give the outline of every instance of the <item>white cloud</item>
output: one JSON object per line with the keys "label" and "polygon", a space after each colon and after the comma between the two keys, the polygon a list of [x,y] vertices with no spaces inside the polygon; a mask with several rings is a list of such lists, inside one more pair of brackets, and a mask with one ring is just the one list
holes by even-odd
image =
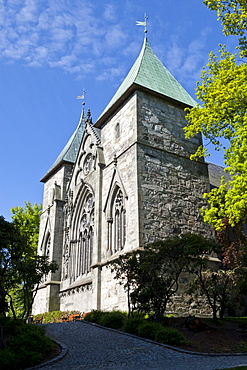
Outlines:
{"label": "white cloud", "polygon": [[115,21],[117,19],[116,10],[116,6],[112,4],[107,4],[105,10],[103,14],[104,18],[109,21]]}
{"label": "white cloud", "polygon": [[118,25],[111,26],[107,31],[105,37],[107,44],[108,47],[113,48],[117,48],[122,45],[122,44],[126,38],[126,36],[124,32],[122,30],[121,25],[117,24]]}
{"label": "white cloud", "polygon": [[182,40],[182,30],[178,29],[171,37],[172,42],[167,51],[165,57],[163,57],[166,66],[170,71],[182,84],[185,83],[188,85],[193,84],[194,86],[195,80],[198,80],[203,65],[205,65],[205,47],[207,40],[210,35],[212,30],[207,27],[202,29],[198,37],[186,44]]}
{"label": "white cloud", "polygon": [[[127,56],[134,50],[127,45],[126,35],[123,29],[125,23],[121,13],[117,12],[117,5],[108,3],[104,4],[97,4],[88,1],[74,0],[72,5],[66,0],[8,0],[7,3],[0,0],[0,22],[3,26],[0,30],[0,60],[8,62],[19,60],[23,64],[33,67],[47,66],[61,68],[67,72],[80,74],[91,73],[99,70],[98,79],[112,78],[120,76],[124,69],[119,67],[117,59],[111,56],[112,50],[118,49],[118,54]],[[101,11],[102,17],[96,16]],[[104,69],[102,74],[102,65]]]}
{"label": "white cloud", "polygon": [[32,23],[36,22],[37,12],[37,1],[35,0],[26,0],[25,2],[25,6],[21,8],[21,9],[18,14],[17,12],[16,19],[16,21],[21,23],[32,22]]}
{"label": "white cloud", "polygon": [[[12,0],[0,1],[0,56],[0,61],[5,62],[18,61],[33,67],[46,66],[61,68],[70,73],[83,74],[96,73],[98,80],[123,78],[129,66],[129,58],[133,61],[137,56],[141,48],[140,39],[132,39],[130,35],[131,31],[126,26],[126,20],[138,6],[127,0],[124,3],[124,12],[120,9],[119,4],[108,2],[95,2],[87,0],[73,0],[72,4],[67,0]],[[168,69],[181,81],[194,78],[201,66],[204,53],[203,49],[205,41],[209,37],[211,30],[206,28],[193,40],[188,44],[181,41],[184,30],[182,26],[169,35],[165,50],[160,49],[161,43],[154,51],[164,62]],[[116,58],[112,54],[116,52]]]}
{"label": "white cloud", "polygon": [[102,74],[98,75],[96,79],[100,81],[107,80],[113,80],[117,77],[122,76],[125,71],[124,67],[123,66],[119,66],[116,68],[109,68],[105,70],[104,70]]}

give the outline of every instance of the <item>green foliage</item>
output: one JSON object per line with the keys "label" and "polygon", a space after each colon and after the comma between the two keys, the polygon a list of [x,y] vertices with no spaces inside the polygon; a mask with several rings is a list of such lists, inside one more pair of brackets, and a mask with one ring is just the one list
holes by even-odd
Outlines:
{"label": "green foliage", "polygon": [[[14,319],[16,316],[16,308],[20,309],[21,318],[27,317],[31,309],[32,303],[40,282],[44,274],[46,275],[50,272],[55,272],[58,267],[54,261],[50,262],[47,257],[41,256],[37,256],[33,249],[33,245],[29,241],[25,234],[20,231],[18,222],[9,223],[0,215],[0,314],[6,316],[6,312],[10,309]],[[36,288],[33,295],[33,288],[36,287]]]}
{"label": "green foliage", "polygon": [[220,20],[223,27],[223,32],[226,36],[230,35],[234,35],[241,36],[239,39],[239,47],[243,56],[247,56],[247,42],[246,38],[247,22],[247,5],[246,0],[204,0],[203,2],[209,9],[217,12],[218,20]]}
{"label": "green foliage", "polygon": [[20,232],[20,234],[26,237],[28,243],[31,247],[35,255],[37,251],[38,243],[39,229],[40,217],[42,210],[42,205],[34,203],[34,205],[29,202],[25,202],[25,206],[23,207],[18,206],[11,209],[13,222],[17,227]]}
{"label": "green foliage", "polygon": [[208,270],[202,271],[198,270],[197,275],[191,286],[191,292],[195,292],[198,288],[201,295],[203,293],[206,297],[210,307],[212,308],[213,318],[216,319],[217,315],[222,319],[227,308],[232,303],[234,299],[233,292],[236,292],[237,279],[238,281],[239,277],[237,276],[238,272],[234,270],[220,270],[214,271]]}
{"label": "green foliage", "polygon": [[61,322],[63,317],[69,317],[69,315],[74,314],[78,314],[81,312],[73,310],[71,311],[54,311],[46,312],[42,314],[38,314],[33,316],[33,321],[34,321],[42,316],[42,323],[45,324],[50,323]]}
{"label": "green foliage", "polygon": [[[219,230],[224,226],[226,220],[232,226],[247,220],[247,112],[247,64],[243,63],[237,64],[236,59],[237,56],[227,52],[224,47],[221,48],[219,57],[212,53],[210,55],[209,62],[206,69],[203,70],[201,76],[202,82],[197,87],[197,98],[201,101],[201,105],[190,109],[186,117],[189,123],[185,130],[187,138],[191,137],[200,132],[214,145],[216,150],[223,149],[226,167],[226,171],[232,176],[232,180],[225,183],[223,180],[218,190],[214,189],[209,193],[204,195],[208,201],[209,205],[208,209],[203,210],[204,220]],[[224,148],[220,142],[223,137],[228,143]],[[194,154],[200,156],[199,152]]]}
{"label": "green foliage", "polygon": [[[247,112],[247,65],[243,63],[237,63],[237,56],[228,52],[222,46],[219,57],[210,52],[209,62],[202,72],[201,83],[197,85],[197,98],[201,101],[201,105],[188,110],[189,112],[186,117],[189,125],[185,128],[186,137],[189,138],[201,132],[217,150],[223,150],[226,167],[225,171],[231,175],[231,180],[226,182],[223,177],[219,187],[204,195],[208,202],[208,207],[201,210],[205,221],[216,229],[216,238],[222,248],[218,256],[220,260],[220,271],[211,273],[198,270],[196,282],[207,298],[209,304],[212,308],[214,317],[218,313],[221,318],[230,299],[230,294],[233,284],[236,292],[236,283],[246,281],[247,252],[247,238],[243,231],[243,225],[247,220]],[[191,158],[204,156],[205,152],[200,148]],[[210,4],[217,3],[222,5],[222,1],[206,1]],[[221,139],[228,143],[223,147]],[[243,289],[244,284],[241,283]]]}
{"label": "green foliage", "polygon": [[145,322],[145,319],[141,317],[131,317],[126,320],[124,326],[124,332],[126,332],[130,334],[137,335],[138,335],[138,327]]}
{"label": "green foliage", "polygon": [[10,336],[10,339],[7,344],[6,348],[0,351],[0,368],[4,370],[21,369],[36,365],[42,361],[45,356],[52,348],[52,342],[49,338],[45,336],[44,328],[32,325],[22,324],[16,324],[12,325],[11,330],[9,330],[10,322],[7,322],[9,326],[4,328]]}
{"label": "green foliage", "polygon": [[176,329],[168,327],[164,327],[156,333],[155,340],[160,343],[171,345],[178,345],[185,344],[188,342],[187,341],[183,335],[182,333],[181,333]]}
{"label": "green foliage", "polygon": [[88,314],[85,316],[84,320],[86,321],[93,322],[99,324],[100,324],[102,318],[105,313],[105,312],[98,310],[94,310],[92,311]]}
{"label": "green foliage", "polygon": [[163,330],[163,326],[161,324],[153,322],[144,322],[144,323],[138,326],[138,336],[148,339],[153,340],[155,340],[156,337],[158,332]]}
{"label": "green foliage", "polygon": [[137,314],[136,316],[129,318],[126,317],[126,314],[118,311],[106,312],[94,310],[85,317],[86,321],[94,322],[107,327],[117,329],[122,329],[123,327],[124,332],[142,337],[148,339],[157,341],[161,343],[173,345],[185,344],[187,342],[182,334],[178,330],[169,327],[165,327],[160,323],[152,321],[148,319],[144,319],[143,315]]}
{"label": "green foliage", "polygon": [[240,341],[242,342],[239,342],[238,348],[240,352],[245,353],[247,353],[247,343],[244,341]]}
{"label": "green foliage", "polygon": [[126,314],[123,313],[119,311],[114,311],[110,312],[105,312],[102,316],[100,320],[100,325],[108,327],[114,329],[119,329],[123,328],[124,324],[126,320]]}
{"label": "green foliage", "polygon": [[115,273],[114,277],[122,282],[127,293],[133,309],[142,312],[149,313],[154,312],[154,320],[163,317],[167,304],[172,296],[178,290],[178,280],[182,271],[187,271],[189,264],[191,268],[200,261],[206,261],[205,253],[212,251],[214,244],[208,241],[204,238],[197,235],[187,234],[179,237],[171,238],[164,241],[158,241],[132,253],[128,253],[121,256],[116,260],[112,262],[110,266]]}
{"label": "green foliage", "polygon": [[98,310],[94,310],[85,316],[84,320],[86,321],[93,322],[98,324],[104,326],[114,329],[119,329],[123,327],[126,320],[127,314],[119,311],[106,312]]}

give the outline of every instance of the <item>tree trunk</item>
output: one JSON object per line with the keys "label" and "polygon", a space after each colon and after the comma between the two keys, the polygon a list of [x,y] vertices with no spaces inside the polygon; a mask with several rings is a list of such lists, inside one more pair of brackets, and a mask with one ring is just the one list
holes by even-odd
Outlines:
{"label": "tree trunk", "polygon": [[2,349],[6,348],[6,343],[4,339],[3,328],[2,324],[1,326],[0,324],[0,338],[1,348],[4,348]]}

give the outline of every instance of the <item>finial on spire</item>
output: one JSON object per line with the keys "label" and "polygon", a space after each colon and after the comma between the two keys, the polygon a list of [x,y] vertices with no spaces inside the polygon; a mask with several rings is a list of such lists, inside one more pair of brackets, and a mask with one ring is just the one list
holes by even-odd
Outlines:
{"label": "finial on spire", "polygon": [[85,100],[84,102],[86,92],[84,89],[82,92],[82,95],[77,96],[77,100],[78,99],[84,100],[82,102],[82,105],[85,105]]}
{"label": "finial on spire", "polygon": [[146,12],[144,15],[144,22],[140,21],[136,21],[136,25],[142,26],[146,27],[144,29],[144,33],[145,33],[149,32],[147,30],[147,21],[148,17],[146,16]]}

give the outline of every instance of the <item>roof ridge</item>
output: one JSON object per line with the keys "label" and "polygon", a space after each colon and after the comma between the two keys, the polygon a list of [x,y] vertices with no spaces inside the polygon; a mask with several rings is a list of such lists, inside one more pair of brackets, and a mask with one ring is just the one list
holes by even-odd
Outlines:
{"label": "roof ridge", "polygon": [[176,101],[186,106],[195,106],[196,102],[169,71],[154,53],[150,45],[146,36],[145,36],[142,48],[137,58],[123,81],[104,110],[95,123],[96,128],[101,126],[103,118],[111,109],[125,94],[129,92],[132,86],[137,85]]}

